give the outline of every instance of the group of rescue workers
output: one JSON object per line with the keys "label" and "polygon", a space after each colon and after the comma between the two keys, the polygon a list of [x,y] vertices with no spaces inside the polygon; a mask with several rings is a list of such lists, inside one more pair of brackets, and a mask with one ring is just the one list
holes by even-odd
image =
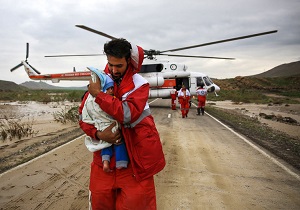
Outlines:
{"label": "group of rescue workers", "polygon": [[[177,91],[175,85],[173,88],[170,92],[171,98],[171,106],[172,110],[176,110],[176,99],[178,96],[178,101],[180,106],[180,110],[182,114],[182,118],[187,118],[188,116],[189,110],[191,106],[191,95],[188,89],[183,85],[179,91]],[[206,88],[202,85],[197,88],[196,93],[198,102],[197,109],[197,115],[204,115],[207,92]]]}

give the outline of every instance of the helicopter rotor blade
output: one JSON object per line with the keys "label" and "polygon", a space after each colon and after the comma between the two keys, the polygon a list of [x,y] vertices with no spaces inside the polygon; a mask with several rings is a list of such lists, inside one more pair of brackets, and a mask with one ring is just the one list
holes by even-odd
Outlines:
{"label": "helicopter rotor blade", "polygon": [[31,65],[27,62],[26,63],[38,74],[42,74]]}
{"label": "helicopter rotor blade", "polygon": [[257,36],[267,35],[268,34],[275,33],[278,31],[276,30],[272,30],[274,31],[270,31],[254,34],[243,36],[227,39],[211,42],[201,44],[197,45],[190,46],[186,47],[178,48],[162,51],[160,51],[160,53],[167,52],[171,52],[183,50],[194,48],[210,45],[217,44],[225,42],[228,42],[237,40],[249,38]]}
{"label": "helicopter rotor blade", "polygon": [[29,43],[26,43],[26,61],[28,59],[29,55]]}
{"label": "helicopter rotor blade", "polygon": [[235,60],[235,58],[218,57],[206,56],[197,56],[187,55],[183,55],[173,54],[175,55],[171,54],[159,54],[162,55],[177,57],[186,57],[201,58],[216,59],[222,59],[231,60]]}
{"label": "helicopter rotor blade", "polygon": [[15,70],[23,65],[22,61],[21,63],[14,67],[10,70],[11,72]]}
{"label": "helicopter rotor blade", "polygon": [[70,54],[68,55],[55,55],[43,56],[46,57],[75,57],[78,56],[76,57],[81,56],[101,56],[105,54],[76,54],[78,55],[74,54]]}
{"label": "helicopter rotor blade", "polygon": [[118,39],[114,37],[105,33],[101,32],[86,26],[82,25],[75,25],[75,26],[83,29],[97,34],[111,39]]}
{"label": "helicopter rotor blade", "polygon": [[[144,50],[145,58],[147,58],[151,60],[155,58],[156,55],[161,55],[183,57],[205,58],[218,59],[227,59],[232,60],[235,58],[226,58],[218,57],[204,56],[180,55],[162,54],[166,52],[171,52],[183,50],[200,47],[210,45],[233,41],[243,39],[250,38],[252,37],[265,35],[278,32],[276,31],[278,30],[272,30],[274,31],[270,31],[259,33],[243,36],[227,39],[211,42],[190,46],[161,51],[152,50],[152,49],[148,50]],[[111,39],[117,39],[117,38],[102,32],[83,25],[75,25],[75,26],[83,29],[97,34]],[[44,56],[47,57],[62,57],[81,56],[94,56],[105,55],[103,54],[83,54],[81,55],[60,55]]]}

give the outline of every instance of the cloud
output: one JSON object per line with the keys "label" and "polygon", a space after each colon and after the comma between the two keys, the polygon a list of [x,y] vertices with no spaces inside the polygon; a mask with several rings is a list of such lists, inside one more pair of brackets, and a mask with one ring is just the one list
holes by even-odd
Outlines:
{"label": "cloud", "polygon": [[[190,70],[202,72],[216,78],[226,78],[251,75],[266,71],[278,65],[299,60],[300,42],[300,33],[299,12],[300,4],[298,0],[283,1],[279,0],[255,0],[246,2],[241,0],[226,1],[222,0],[193,0],[179,1],[164,0],[140,1],[136,0],[128,1],[115,0],[105,1],[89,0],[77,2],[69,0],[59,1],[51,1],[43,0],[33,3],[28,0],[0,0],[1,6],[0,10],[1,40],[0,65],[1,79],[16,82],[17,84],[30,80],[21,68],[12,73],[8,70],[25,58],[25,48],[26,42],[30,42],[30,53],[29,62],[43,73],[52,73],[72,71],[74,66],[78,70],[84,70],[86,66],[94,65],[99,68],[103,67],[106,61],[106,57],[62,58],[45,58],[44,55],[63,54],[80,54],[101,53],[103,45],[108,39],[76,27],[77,24],[82,24],[116,37],[124,37],[146,49],[165,50],[193,45],[273,30],[278,30],[278,33],[259,37],[175,52],[178,54],[227,57],[235,57],[235,61],[186,58],[159,56],[158,59],[184,63],[188,65]],[[72,85],[73,83],[62,82],[58,85]]]}

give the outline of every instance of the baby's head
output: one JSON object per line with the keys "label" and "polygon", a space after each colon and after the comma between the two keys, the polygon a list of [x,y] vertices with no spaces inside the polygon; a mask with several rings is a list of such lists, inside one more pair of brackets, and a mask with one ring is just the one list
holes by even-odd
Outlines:
{"label": "baby's head", "polygon": [[110,95],[114,95],[113,94],[114,81],[106,74],[102,71],[99,70],[99,69],[92,67],[87,67],[88,69],[97,75],[100,80],[101,86],[100,88],[102,88],[102,92],[104,92]]}
{"label": "baby's head", "polygon": [[106,76],[106,82],[103,87],[103,92],[104,92],[110,95],[113,95],[114,82],[113,81],[108,75],[104,75]]}

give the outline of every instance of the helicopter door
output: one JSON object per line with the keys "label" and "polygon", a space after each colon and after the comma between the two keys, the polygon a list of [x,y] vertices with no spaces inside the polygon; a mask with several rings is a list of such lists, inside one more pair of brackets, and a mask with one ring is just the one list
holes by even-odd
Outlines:
{"label": "helicopter door", "polygon": [[189,77],[184,77],[186,78],[176,78],[176,90],[180,90],[182,87],[183,84],[189,91],[190,87],[190,82]]}

